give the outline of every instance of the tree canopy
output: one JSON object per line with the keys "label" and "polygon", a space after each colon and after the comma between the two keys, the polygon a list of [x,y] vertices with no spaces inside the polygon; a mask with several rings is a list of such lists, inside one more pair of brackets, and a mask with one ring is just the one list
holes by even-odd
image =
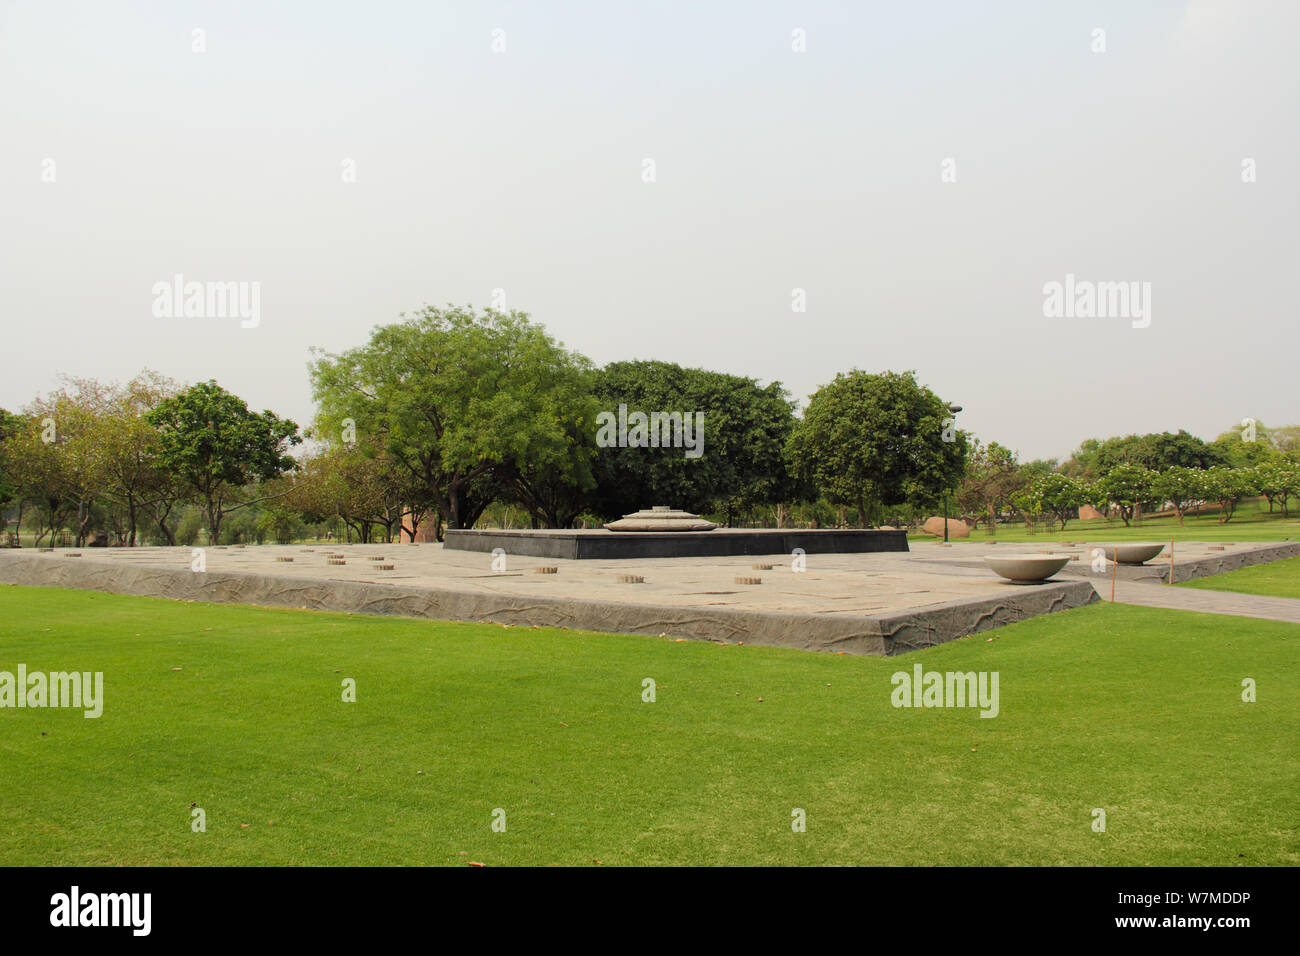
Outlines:
{"label": "tree canopy", "polygon": [[856,369],[839,375],[812,395],[804,416],[794,431],[789,446],[790,458],[801,475],[807,475],[832,502],[857,507],[859,522],[865,524],[876,507],[908,503],[930,504],[958,485],[965,468],[968,451],[965,433],[951,427],[949,405],[915,380],[915,372],[870,374]]}
{"label": "tree canopy", "polygon": [[309,369],[318,409],[315,432],[329,441],[343,441],[349,426],[358,435],[374,441],[386,457],[429,493],[452,528],[471,527],[488,503],[512,488],[542,509],[542,495],[536,490],[542,474],[581,489],[591,486],[590,435],[594,426],[594,405],[586,387],[587,359],[569,352],[521,313],[447,306],[446,310],[430,307],[401,322],[376,328],[367,344],[336,355],[320,353]]}
{"label": "tree canopy", "polygon": [[[691,440],[699,443],[697,456],[680,447],[596,447],[595,452],[596,489],[593,508],[607,518],[658,504],[671,504],[691,511],[724,510],[780,501],[790,497],[792,487],[783,452],[795,424],[793,405],[780,382],[762,386],[753,379],[658,361],[612,362],[593,375],[593,389],[601,412],[617,417],[621,404],[627,414],[680,413],[691,430]],[[693,433],[699,422],[701,434]]]}
{"label": "tree canopy", "polygon": [[170,471],[202,502],[212,542],[219,540],[220,526],[226,514],[262,497],[244,498],[240,494],[244,486],[256,481],[265,482],[295,468],[296,463],[286,450],[302,441],[295,424],[268,411],[252,413],[244,401],[211,381],[196,384],[177,395],[165,399],[144,416],[158,431],[158,455],[161,466]]}

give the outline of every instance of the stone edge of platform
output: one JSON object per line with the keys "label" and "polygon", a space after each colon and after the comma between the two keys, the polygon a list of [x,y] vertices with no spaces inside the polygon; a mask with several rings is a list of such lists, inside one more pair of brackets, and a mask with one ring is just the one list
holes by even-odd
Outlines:
{"label": "stone edge of platform", "polygon": [[90,558],[72,560],[0,550],[0,584],[71,588],[168,599],[518,625],[530,625],[782,647],[804,650],[888,656],[935,645],[1047,613],[1095,603],[1098,599],[1090,580],[1052,581],[1036,586],[1007,585],[1004,593],[972,600],[956,600],[872,616],[855,617],[717,608],[680,608],[556,597],[493,594],[382,583],[299,578],[243,572],[203,572],[122,564]]}

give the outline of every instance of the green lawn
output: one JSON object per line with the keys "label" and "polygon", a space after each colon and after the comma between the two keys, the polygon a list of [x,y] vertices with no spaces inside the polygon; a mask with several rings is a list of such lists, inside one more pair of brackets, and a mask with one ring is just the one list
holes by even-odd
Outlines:
{"label": "green lawn", "polygon": [[1300,557],[1277,561],[1181,583],[1182,586],[1212,590],[1295,598],[1300,598]]}
{"label": "green lawn", "polygon": [[[1229,522],[1219,523],[1217,512],[1185,517],[1182,525],[1173,517],[1147,518],[1126,527],[1120,519],[1071,520],[1062,532],[1059,522],[1040,522],[1032,535],[1022,524],[999,524],[995,538],[990,538],[982,526],[965,539],[951,539],[953,544],[972,543],[984,544],[990,540],[1005,542],[1108,541],[1173,541],[1243,542],[1300,540],[1300,517],[1294,508],[1285,520],[1279,510],[1269,514],[1266,503],[1249,501],[1241,504]],[[913,533],[908,538],[918,541],[941,540],[925,533]]]}
{"label": "green lawn", "polygon": [[[104,716],[52,709],[0,709],[0,864],[687,864],[1297,865],[1300,861],[1297,827],[1300,625],[1097,604],[889,660],[652,638],[176,602],[76,591],[0,586],[0,669],[104,671]],[[894,709],[890,675],[919,663],[927,670],[998,671],[1001,713],[983,720],[974,709]],[[191,804],[207,812],[207,833],[191,833]],[[1242,703],[1240,684],[1248,676],[1258,684],[1258,703]],[[341,702],[341,680],[356,679],[357,703]],[[642,703],[642,679],[658,681],[657,702]],[[792,809],[806,810],[807,832],[791,832]],[[1093,807],[1107,811],[1107,832],[1092,832]],[[506,832],[490,829],[495,807],[506,811]]]}

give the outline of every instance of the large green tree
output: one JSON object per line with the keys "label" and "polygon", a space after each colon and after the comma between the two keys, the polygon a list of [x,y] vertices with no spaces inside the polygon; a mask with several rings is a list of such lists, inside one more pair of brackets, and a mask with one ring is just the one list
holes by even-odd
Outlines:
{"label": "large green tree", "polygon": [[25,447],[24,437],[31,432],[31,423],[24,415],[11,413],[0,407],[0,529],[6,529],[10,504],[16,505],[15,536],[21,542],[20,535],[25,501],[24,494],[21,456]]}
{"label": "large green tree", "polygon": [[1220,507],[1219,519],[1222,524],[1230,521],[1237,505],[1242,499],[1256,493],[1255,477],[1253,469],[1218,466],[1204,471],[1202,477],[1206,498],[1217,502]]}
{"label": "large green tree", "polygon": [[163,399],[144,416],[157,431],[157,455],[161,466],[171,472],[203,509],[211,543],[219,543],[222,520],[230,512],[285,492],[277,490],[268,494],[246,494],[246,487],[258,482],[266,482],[294,469],[296,463],[287,450],[302,441],[296,424],[269,411],[252,412],[244,401],[212,381],[196,384],[177,395]]}
{"label": "large green tree", "polygon": [[1251,468],[1254,488],[1267,499],[1271,513],[1276,502],[1280,504],[1283,517],[1289,516],[1288,500],[1300,493],[1300,466],[1278,452]]}
{"label": "large green tree", "polygon": [[[760,505],[789,500],[796,492],[783,454],[795,423],[793,403],[779,381],[764,386],[751,378],[653,360],[613,362],[594,374],[593,389],[606,427],[595,457],[595,510],[609,518],[656,505],[669,505],[696,512],[725,511],[730,515]],[[660,424],[658,442],[650,428],[642,445],[634,415],[679,414],[695,449],[687,446],[685,430],[679,445],[663,436],[676,436],[676,418],[671,428]],[[630,419],[625,443],[621,437],[623,419]]]}
{"label": "large green tree", "polygon": [[7,465],[5,444],[9,438],[25,427],[23,418],[0,407],[0,527],[3,527],[4,510],[17,494],[11,470]]}
{"label": "large green tree", "polygon": [[311,366],[312,388],[318,405],[315,433],[329,441],[344,441],[350,429],[358,441],[375,442],[389,460],[427,493],[450,528],[469,528],[495,497],[532,494],[528,505],[541,511],[545,506],[536,488],[547,481],[566,483],[576,489],[591,487],[590,435],[594,426],[594,407],[586,384],[587,359],[565,349],[523,313],[448,306],[444,309],[430,307],[398,323],[374,328],[369,343],[336,355],[321,352]]}
{"label": "large green tree", "polygon": [[1155,473],[1141,465],[1126,463],[1113,465],[1096,483],[1096,490],[1109,502],[1116,506],[1126,526],[1128,526],[1142,505],[1151,501],[1155,496],[1154,489]]}
{"label": "large green tree", "polygon": [[1169,502],[1174,508],[1180,525],[1182,525],[1186,512],[1192,507],[1201,503],[1205,498],[1204,471],[1199,469],[1174,466],[1154,474],[1151,483],[1151,490],[1154,500],[1159,503]]}
{"label": "large green tree", "polygon": [[94,440],[103,453],[104,496],[117,506],[124,518],[126,545],[136,545],[139,522],[152,514],[167,541],[175,543],[167,524],[168,515],[177,497],[176,481],[160,459],[157,428],[144,416],[164,400],[180,393],[180,386],[168,378],[147,370],[123,387],[112,386],[104,389],[104,399],[92,425]]}
{"label": "large green tree", "polygon": [[77,546],[86,543],[93,522],[106,498],[108,450],[105,446],[100,424],[112,403],[112,388],[92,380],[64,377],[64,384],[58,391],[37,398],[26,407],[31,428],[26,438],[20,469],[25,475],[28,492],[47,511],[52,534],[66,526],[71,528]]}
{"label": "large green tree", "polygon": [[929,389],[917,383],[913,372],[872,374],[857,370],[841,374],[813,395],[789,442],[789,456],[799,473],[810,478],[832,502],[856,507],[861,525],[878,506],[892,506],[909,502],[921,507],[933,504],[945,493],[955,489],[963,476],[968,456],[966,434],[951,427],[949,405]]}
{"label": "large green tree", "polygon": [[1152,471],[1162,471],[1170,467],[1207,468],[1225,461],[1222,449],[1180,429],[1177,433],[1166,432],[1118,436],[1103,440],[1091,439],[1084,442],[1062,469],[1067,474],[1086,479],[1099,479],[1117,465],[1124,464],[1140,466]]}
{"label": "large green tree", "polygon": [[1281,453],[1274,440],[1273,430],[1261,423],[1247,418],[1240,426],[1236,426],[1220,434],[1211,445],[1219,455],[1220,460],[1212,464],[1222,464],[1236,468],[1249,468],[1272,460]]}

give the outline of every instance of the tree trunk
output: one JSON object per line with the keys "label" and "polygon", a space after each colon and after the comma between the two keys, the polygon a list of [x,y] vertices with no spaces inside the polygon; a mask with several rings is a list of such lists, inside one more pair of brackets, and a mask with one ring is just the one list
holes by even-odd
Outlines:
{"label": "tree trunk", "polygon": [[459,528],[460,494],[459,483],[454,481],[448,486],[447,499],[447,528],[452,529]]}

